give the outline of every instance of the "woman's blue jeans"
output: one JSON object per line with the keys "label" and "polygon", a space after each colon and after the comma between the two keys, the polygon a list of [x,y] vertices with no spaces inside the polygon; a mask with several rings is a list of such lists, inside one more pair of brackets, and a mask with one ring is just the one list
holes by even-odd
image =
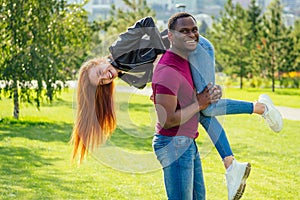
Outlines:
{"label": "woman's blue jeans", "polygon": [[[225,132],[223,128],[216,118],[215,116],[231,114],[253,114],[253,103],[244,101],[240,101],[228,99],[221,99],[216,103],[209,105],[204,111],[203,109],[200,113],[199,121],[209,135],[216,148],[222,159],[233,154],[231,149]],[[215,85],[215,65],[214,50],[212,44],[204,37],[200,36],[200,40],[195,51],[192,52],[189,57],[189,61],[191,66],[191,70],[193,77],[194,84],[198,93],[202,92],[211,81]]]}
{"label": "woman's blue jeans", "polygon": [[159,134],[155,134],[153,138],[153,148],[157,158],[161,164],[163,169],[164,179],[165,186],[167,194],[169,200],[205,200],[205,189],[202,168],[200,157],[195,141],[191,138],[184,136],[176,136],[172,137],[164,136]]}

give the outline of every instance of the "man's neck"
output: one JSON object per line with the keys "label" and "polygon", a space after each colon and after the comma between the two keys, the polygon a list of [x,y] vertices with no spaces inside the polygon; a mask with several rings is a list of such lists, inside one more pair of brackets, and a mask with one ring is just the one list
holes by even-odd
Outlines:
{"label": "man's neck", "polygon": [[174,53],[183,58],[187,60],[188,58],[188,52],[183,52],[175,48],[171,47],[169,50]]}

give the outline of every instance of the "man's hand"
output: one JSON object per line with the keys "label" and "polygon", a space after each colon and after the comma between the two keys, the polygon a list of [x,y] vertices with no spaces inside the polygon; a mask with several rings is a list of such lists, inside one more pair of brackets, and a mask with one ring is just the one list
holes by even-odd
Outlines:
{"label": "man's hand", "polygon": [[214,86],[213,87],[211,83],[207,85],[207,86],[204,90],[204,91],[196,95],[199,106],[199,110],[202,110],[208,107],[209,105],[210,104],[216,102],[220,99],[222,95],[222,91],[220,87],[221,86],[216,85]]}
{"label": "man's hand", "polygon": [[212,83],[209,83],[207,86],[209,90],[209,92],[212,96],[212,100],[213,99],[215,100],[212,102],[217,102],[222,96],[222,90],[220,85],[213,85],[212,87]]}
{"label": "man's hand", "polygon": [[153,92],[149,98],[153,103],[154,101],[154,95]]}

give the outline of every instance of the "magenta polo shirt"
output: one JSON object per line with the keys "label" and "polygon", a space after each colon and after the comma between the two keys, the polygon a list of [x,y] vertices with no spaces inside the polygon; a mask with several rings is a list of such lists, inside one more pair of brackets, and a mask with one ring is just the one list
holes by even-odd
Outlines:
{"label": "magenta polo shirt", "polygon": [[[154,98],[156,94],[164,94],[173,95],[177,97],[177,109],[183,108],[193,103],[195,98],[194,87],[190,70],[189,64],[187,60],[168,50],[162,57],[155,68],[152,80],[152,87]],[[180,135],[186,136],[192,138],[198,138],[198,116],[196,113],[192,118],[185,123],[179,126],[173,127],[168,129],[164,129],[157,121],[156,128],[156,133],[166,136],[175,136]],[[155,98],[154,99],[154,103],[156,103]]]}

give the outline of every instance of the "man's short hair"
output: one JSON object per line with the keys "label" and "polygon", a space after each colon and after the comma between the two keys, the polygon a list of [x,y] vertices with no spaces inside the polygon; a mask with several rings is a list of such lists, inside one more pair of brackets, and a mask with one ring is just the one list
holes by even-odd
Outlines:
{"label": "man's short hair", "polygon": [[186,17],[192,17],[196,23],[196,19],[190,14],[185,12],[178,12],[180,13],[176,13],[169,18],[168,23],[168,29],[171,30],[175,30],[175,26],[177,22],[178,19]]}

